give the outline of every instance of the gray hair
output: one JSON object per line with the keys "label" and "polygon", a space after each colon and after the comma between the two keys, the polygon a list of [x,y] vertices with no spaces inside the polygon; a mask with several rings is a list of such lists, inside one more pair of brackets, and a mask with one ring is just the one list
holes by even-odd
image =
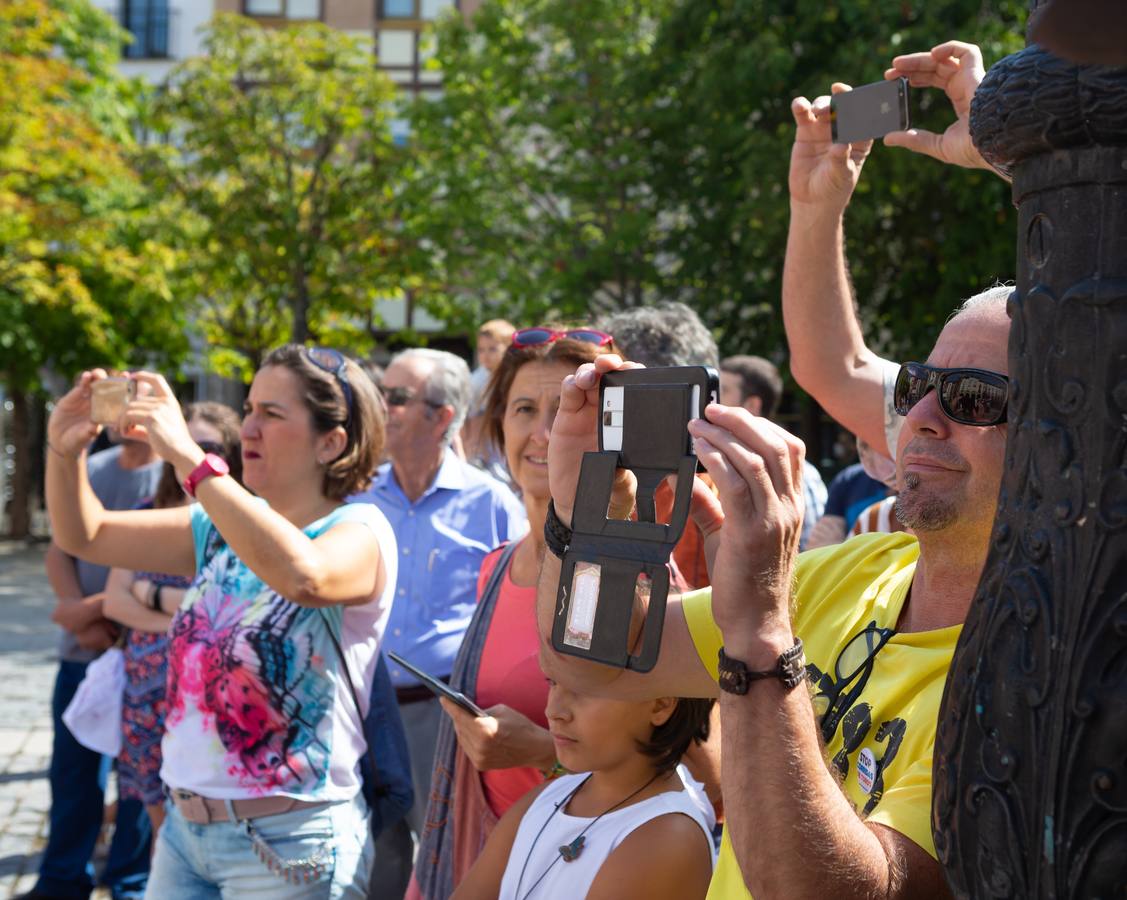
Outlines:
{"label": "gray hair", "polygon": [[627,359],[644,364],[648,367],[700,365],[719,367],[719,350],[716,342],[695,311],[683,303],[672,301],[662,301],[652,306],[631,308],[613,313],[603,318],[599,327],[611,334]]}
{"label": "gray hair", "polygon": [[949,322],[965,314],[972,314],[978,312],[992,312],[997,311],[1007,315],[1007,302],[1015,289],[1014,285],[998,284],[965,300],[949,317],[947,321]]}
{"label": "gray hair", "polygon": [[443,437],[443,444],[449,444],[460,429],[467,415],[471,394],[470,373],[467,363],[461,358],[449,352],[425,348],[410,348],[395,355],[391,361],[414,359],[425,360],[431,365],[431,370],[427,377],[424,389],[424,400],[433,407],[452,406],[454,415]]}

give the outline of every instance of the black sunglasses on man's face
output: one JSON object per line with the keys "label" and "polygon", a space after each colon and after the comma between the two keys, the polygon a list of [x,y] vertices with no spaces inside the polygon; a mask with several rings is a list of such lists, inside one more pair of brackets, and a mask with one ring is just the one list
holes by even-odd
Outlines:
{"label": "black sunglasses on man's face", "polygon": [[958,424],[985,427],[1006,422],[1009,380],[1007,376],[992,371],[973,368],[939,368],[916,362],[908,362],[901,366],[895,385],[893,399],[896,412],[903,417],[934,387],[942,413]]}
{"label": "black sunglasses on man's face", "polygon": [[[417,393],[412,389],[404,386],[390,387],[381,384],[379,389],[388,407],[404,407],[417,397]],[[442,404],[436,404],[424,398],[420,398],[423,403],[433,408],[439,408]]]}

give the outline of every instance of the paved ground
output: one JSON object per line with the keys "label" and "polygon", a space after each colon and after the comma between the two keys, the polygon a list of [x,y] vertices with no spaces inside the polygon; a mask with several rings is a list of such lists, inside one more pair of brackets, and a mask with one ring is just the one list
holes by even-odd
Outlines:
{"label": "paved ground", "polygon": [[52,736],[50,698],[56,666],[57,628],[48,620],[54,599],[44,573],[43,558],[46,544],[33,545],[0,541],[0,898],[8,898],[33,887],[41,850],[45,841],[49,793],[47,778]]}

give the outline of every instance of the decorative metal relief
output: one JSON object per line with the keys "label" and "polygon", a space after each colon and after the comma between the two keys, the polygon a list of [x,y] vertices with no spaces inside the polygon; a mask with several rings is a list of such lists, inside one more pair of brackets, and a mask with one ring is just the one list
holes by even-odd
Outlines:
{"label": "decorative metal relief", "polygon": [[993,898],[1122,898],[1127,896],[1127,70],[1072,66],[1032,46],[992,67],[973,102],[972,129],[976,144],[989,162],[1014,171],[1014,197],[1019,209],[1017,289],[1011,303],[1009,432],[1003,481],[988,560],[954,659],[940,715],[934,769],[933,827],[937,851],[955,896]]}

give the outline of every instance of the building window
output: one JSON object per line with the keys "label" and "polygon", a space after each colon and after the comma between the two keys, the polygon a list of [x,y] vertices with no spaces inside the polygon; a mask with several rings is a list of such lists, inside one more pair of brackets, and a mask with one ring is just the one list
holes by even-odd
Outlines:
{"label": "building window", "polygon": [[437,19],[440,14],[448,8],[454,5],[454,0],[420,0],[421,8],[421,15],[422,19],[430,21]]}
{"label": "building window", "polygon": [[418,0],[382,0],[381,9],[381,19],[406,19],[413,20],[418,19]]}
{"label": "building window", "polygon": [[455,5],[455,0],[381,0],[380,9],[380,19],[396,19],[418,21],[430,21],[436,19],[441,12],[447,8]]}
{"label": "building window", "polygon": [[283,18],[293,20],[317,20],[321,18],[321,0],[244,0],[244,11],[246,15],[251,16]]}
{"label": "building window", "polygon": [[125,47],[123,56],[128,59],[142,59],[167,58],[169,54],[170,11],[166,0],[127,0],[122,9],[121,25],[132,34],[133,41]]}

